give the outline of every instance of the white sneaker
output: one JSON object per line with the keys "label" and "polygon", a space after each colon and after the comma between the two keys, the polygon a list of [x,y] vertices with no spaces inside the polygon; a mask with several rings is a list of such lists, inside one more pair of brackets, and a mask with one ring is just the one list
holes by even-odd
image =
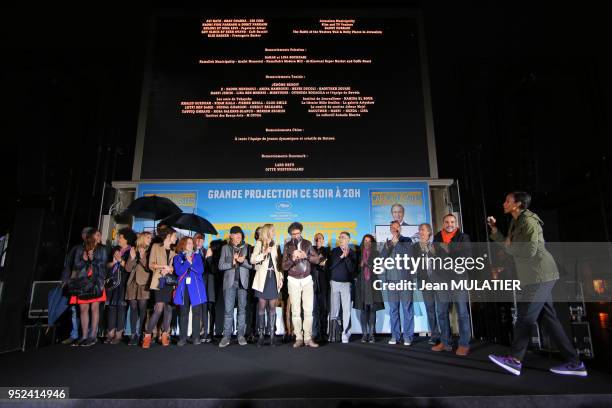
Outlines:
{"label": "white sneaker", "polygon": [[349,342],[349,338],[348,336],[343,334],[342,337],[342,343],[344,344],[348,344]]}
{"label": "white sneaker", "polygon": [[396,339],[392,337],[388,342],[389,345],[396,345],[397,343]]}
{"label": "white sneaker", "polygon": [[404,340],[403,344],[405,345],[403,346],[409,346],[411,345],[411,341]]}

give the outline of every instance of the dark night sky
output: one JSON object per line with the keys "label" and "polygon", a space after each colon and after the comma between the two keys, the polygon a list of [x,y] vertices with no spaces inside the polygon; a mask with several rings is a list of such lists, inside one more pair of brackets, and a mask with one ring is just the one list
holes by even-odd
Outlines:
{"label": "dark night sky", "polygon": [[[466,228],[474,236],[484,240],[484,213],[497,214],[505,191],[522,188],[534,193],[534,208],[546,220],[548,240],[609,240],[610,216],[610,165],[603,159],[610,154],[611,91],[608,25],[601,10],[560,6],[534,8],[534,2],[510,3],[502,7],[483,2],[416,2],[388,1],[373,4],[407,4],[422,9],[425,19],[440,177],[460,179]],[[97,221],[103,181],[130,179],[143,71],[149,7],[81,9],[62,10],[48,6],[44,9],[4,9],[1,42],[3,61],[0,76],[4,106],[1,124],[3,174],[0,227],[4,231],[11,228],[17,206],[46,206],[57,219],[57,236],[64,246],[70,221],[75,226],[69,239],[74,240],[81,226]],[[338,4],[369,4],[365,2],[334,2]]]}

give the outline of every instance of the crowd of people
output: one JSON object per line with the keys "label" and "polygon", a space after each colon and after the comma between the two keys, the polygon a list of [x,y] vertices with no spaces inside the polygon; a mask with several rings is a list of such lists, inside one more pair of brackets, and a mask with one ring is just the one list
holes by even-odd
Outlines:
{"label": "crowd of people", "polygon": [[[109,250],[102,244],[100,231],[92,228],[82,229],[82,243],[73,247],[67,255],[62,280],[66,288],[75,288],[75,282],[92,281],[93,287],[87,293],[71,295],[72,333],[63,343],[83,347],[96,345],[99,331],[104,333],[105,343],[138,346],[148,350],[155,341],[164,346],[172,345],[173,321],[178,320],[177,346],[214,342],[216,303],[223,304],[222,336],[217,345],[222,348],[231,345],[234,333],[240,347],[255,341],[258,347],[280,344],[276,334],[277,308],[282,307],[286,339],[291,339],[294,348],[304,347],[317,348],[322,341],[350,343],[352,308],[358,311],[363,343],[376,343],[376,312],[388,308],[391,336],[386,340],[389,345],[412,346],[414,335],[414,290],[387,290],[383,301],[383,291],[375,289],[374,280],[382,279],[391,284],[410,280],[435,281],[437,276],[428,264],[415,272],[393,266],[386,268],[382,275],[375,274],[373,264],[376,258],[395,258],[399,256],[436,256],[454,258],[468,256],[470,237],[459,229],[456,215],[448,214],[441,219],[443,228],[435,234],[429,223],[420,224],[416,235],[407,238],[401,234],[402,223],[394,218],[389,227],[390,238],[379,244],[371,233],[363,236],[358,246],[350,246],[351,236],[346,230],[339,234],[334,249],[326,245],[324,234],[316,233],[312,243],[304,237],[302,223],[294,222],[287,228],[288,237],[282,245],[275,241],[276,233],[274,224],[264,224],[255,231],[255,246],[248,244],[240,226],[231,227],[228,241],[212,241],[207,249],[203,234],[177,239],[177,231],[166,225],[158,226],[154,235],[148,231],[137,233],[127,227],[118,231],[115,241],[117,245]],[[559,276],[553,257],[545,249],[540,218],[528,209],[531,199],[526,192],[512,192],[506,198],[503,211],[513,217],[507,237],[501,234],[493,217],[488,218],[492,240],[499,243],[516,260],[517,272],[526,289],[519,307],[511,356],[489,356],[492,362],[514,374],[520,374],[532,324],[539,318],[561,350],[566,363],[550,370],[559,374],[586,375],[586,370],[561,326],[552,306],[551,290]],[[422,292],[429,330],[428,337],[432,352],[453,352],[460,357],[470,354],[471,331],[467,291],[428,290]],[[457,314],[459,337],[454,345],[448,313],[453,303]],[[534,254],[518,253],[512,242],[533,242]],[[123,339],[128,315],[130,327],[129,339]],[[98,328],[104,310],[105,331]],[[191,337],[187,333],[191,317]]]}

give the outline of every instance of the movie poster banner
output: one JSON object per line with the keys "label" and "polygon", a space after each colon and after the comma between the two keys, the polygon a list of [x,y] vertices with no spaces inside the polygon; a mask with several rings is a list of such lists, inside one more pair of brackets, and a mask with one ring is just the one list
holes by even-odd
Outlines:
{"label": "movie poster banner", "polygon": [[[148,182],[138,183],[136,197],[155,195],[169,198],[185,212],[195,213],[209,220],[220,234],[206,237],[206,245],[212,240],[229,238],[229,228],[238,224],[245,233],[245,241],[253,246],[255,228],[268,222],[275,225],[277,242],[283,243],[290,239],[286,229],[293,221],[300,221],[304,226],[303,236],[310,241],[318,231],[324,235],[326,244],[334,248],[339,232],[346,231],[350,233],[352,247],[358,247],[364,234],[371,233],[383,242],[387,237],[391,220],[397,219],[402,226],[402,235],[413,236],[419,223],[430,222],[429,190],[427,182],[377,181],[281,181],[277,182]],[[425,308],[418,301],[415,305],[415,332],[427,332]],[[379,310],[376,332],[382,333],[390,331],[388,313]],[[134,229],[139,230],[152,230],[156,224],[151,220],[136,219]],[[360,333],[359,316],[353,312],[352,323],[353,333]],[[180,233],[189,234],[188,230]]]}

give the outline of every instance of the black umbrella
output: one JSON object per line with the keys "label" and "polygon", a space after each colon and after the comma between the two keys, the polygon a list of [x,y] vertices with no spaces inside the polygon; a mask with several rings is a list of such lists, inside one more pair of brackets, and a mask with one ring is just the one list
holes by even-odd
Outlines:
{"label": "black umbrella", "polygon": [[180,213],[181,209],[168,198],[153,195],[149,196],[141,197],[133,201],[121,215],[121,216],[130,215],[141,218],[153,220],[158,220],[169,216],[176,213]]}
{"label": "black umbrella", "polygon": [[187,213],[175,213],[161,220],[160,223],[166,225],[204,234],[218,235],[218,232],[210,222],[204,218],[195,214]]}

